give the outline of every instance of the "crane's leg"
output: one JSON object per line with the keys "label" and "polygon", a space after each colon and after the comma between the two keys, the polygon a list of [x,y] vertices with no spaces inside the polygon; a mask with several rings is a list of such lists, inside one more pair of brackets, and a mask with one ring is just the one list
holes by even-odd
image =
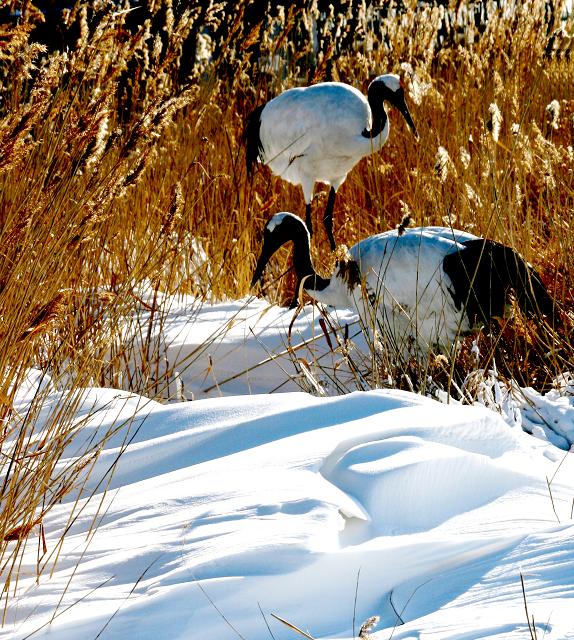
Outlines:
{"label": "crane's leg", "polygon": [[311,202],[310,202],[306,204],[306,225],[309,232],[309,234],[311,237],[313,233],[312,229],[311,208]]}
{"label": "crane's leg", "polygon": [[[311,190],[311,197],[310,201],[306,205],[306,217],[305,219],[307,228],[311,237],[312,237],[313,233],[312,226],[311,209],[312,205],[311,206],[313,196]],[[295,293],[292,301],[289,308],[294,309],[298,307],[299,303],[299,295],[300,281],[298,280],[296,284]]]}
{"label": "crane's leg", "polygon": [[336,193],[335,189],[331,186],[329,193],[327,205],[324,216],[324,224],[330,244],[331,249],[333,252],[336,248],[336,245],[333,234],[333,214],[334,204]]}

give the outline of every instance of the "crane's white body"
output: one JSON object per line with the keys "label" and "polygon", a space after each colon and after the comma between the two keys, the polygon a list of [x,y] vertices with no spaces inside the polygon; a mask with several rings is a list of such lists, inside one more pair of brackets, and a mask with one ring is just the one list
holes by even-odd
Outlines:
{"label": "crane's white body", "polygon": [[369,85],[367,97],[352,86],[338,82],[326,82],[306,87],[289,89],[267,103],[256,108],[248,117],[245,132],[247,173],[251,175],[254,165],[259,161],[268,166],[274,174],[291,183],[302,187],[306,206],[306,225],[312,234],[311,206],[315,183],[320,182],[330,185],[329,195],[323,218],[325,228],[332,251],[337,247],[333,232],[333,217],[336,194],[348,173],[362,158],[380,149],[388,139],[390,125],[386,110],[386,102],[399,110],[414,135],[419,136],[405,101],[404,90],[398,75],[390,74],[376,77]]}
{"label": "crane's white body", "polygon": [[351,259],[358,265],[361,282],[350,282],[345,276],[345,265],[339,265],[328,286],[320,291],[307,288],[307,293],[316,300],[335,307],[350,308],[357,311],[365,328],[378,331],[388,345],[403,353],[414,345],[420,350],[426,351],[434,346],[450,349],[459,334],[472,329],[463,308],[456,305],[451,281],[443,269],[443,260],[448,254],[465,249],[461,242],[477,237],[465,232],[439,227],[408,228],[401,236],[396,230],[369,237],[353,246],[349,251]]}
{"label": "crane's white body", "polygon": [[260,136],[263,152],[261,159],[275,174],[295,185],[301,185],[306,203],[310,203],[313,197],[315,181],[331,185],[336,191],[344,181],[348,173],[360,159],[381,148],[389,136],[389,119],[380,134],[373,138],[362,136],[361,132],[371,130],[372,115],[368,100],[361,92],[349,85],[337,82],[327,82],[306,87],[289,89],[267,103],[261,114]]}
{"label": "crane's white body", "polygon": [[274,215],[265,227],[261,253],[253,275],[252,286],[261,280],[265,267],[274,253],[286,243],[293,241],[293,263],[298,280],[311,298],[330,306],[355,309],[358,313],[364,330],[377,333],[384,345],[395,353],[403,355],[426,354],[430,349],[450,350],[460,334],[470,331],[476,323],[487,323],[494,317],[503,317],[511,293],[524,314],[540,322],[545,318],[561,323],[553,301],[540,277],[516,251],[492,240],[477,237],[466,232],[443,227],[423,227],[391,231],[366,238],[351,248],[347,259],[341,260],[330,278],[324,278],[315,272],[310,255],[310,234],[301,219],[288,211]]}

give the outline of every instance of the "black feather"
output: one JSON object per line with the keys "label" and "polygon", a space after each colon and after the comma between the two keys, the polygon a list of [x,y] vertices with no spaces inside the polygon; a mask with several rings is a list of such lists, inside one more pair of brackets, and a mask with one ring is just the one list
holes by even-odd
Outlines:
{"label": "black feather", "polygon": [[537,318],[544,316],[551,322],[555,317],[555,305],[536,271],[530,267],[516,251],[492,240],[474,239],[462,243],[464,248],[445,257],[442,268],[452,281],[453,289],[451,293],[458,308],[464,307],[472,327],[478,323],[487,323],[494,317],[502,317],[512,291],[522,311],[530,317]]}
{"label": "black feather", "polygon": [[261,114],[265,106],[260,104],[248,117],[246,126],[243,134],[243,138],[246,146],[246,164],[248,177],[252,176],[254,167],[258,161],[260,156],[264,151],[260,136]]}

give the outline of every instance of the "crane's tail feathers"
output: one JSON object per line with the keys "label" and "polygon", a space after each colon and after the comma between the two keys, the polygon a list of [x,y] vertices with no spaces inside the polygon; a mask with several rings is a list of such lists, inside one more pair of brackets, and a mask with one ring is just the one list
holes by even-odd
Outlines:
{"label": "crane's tail feathers", "polygon": [[261,114],[265,105],[261,105],[254,110],[248,117],[246,126],[243,133],[243,137],[246,148],[246,164],[248,177],[252,176],[254,168],[261,155],[264,151],[260,136]]}
{"label": "crane's tail feathers", "polygon": [[463,243],[464,248],[446,257],[444,263],[444,270],[451,279],[454,288],[453,297],[458,307],[465,306],[471,325],[480,322],[487,322],[494,317],[503,317],[511,290],[522,311],[528,316],[535,319],[545,318],[551,324],[560,323],[560,316],[556,305],[536,271],[514,250],[494,241],[481,239],[473,239]]}

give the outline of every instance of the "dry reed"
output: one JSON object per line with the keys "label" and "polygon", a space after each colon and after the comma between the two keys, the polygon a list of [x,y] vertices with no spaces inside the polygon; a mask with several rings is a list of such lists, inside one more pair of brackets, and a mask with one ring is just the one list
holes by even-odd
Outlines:
{"label": "dry reed", "polygon": [[[359,163],[341,189],[334,214],[337,241],[350,244],[369,234],[396,227],[407,213],[415,224],[449,224],[510,244],[535,265],[566,315],[572,315],[574,256],[571,234],[574,206],[574,95],[572,91],[571,18],[563,20],[564,3],[531,2],[506,2],[507,11],[494,2],[452,2],[445,9],[414,2],[374,4],[350,0],[322,13],[317,2],[294,2],[287,10],[264,2],[174,3],[170,0],[138,4],[102,0],[78,3],[56,16],[45,16],[29,2],[11,2],[0,30],[0,395],[1,436],[0,555],[5,603],[15,587],[22,552],[33,533],[41,539],[44,514],[85,476],[98,451],[97,444],[62,470],[58,464],[77,427],[73,419],[85,387],[95,384],[119,386],[153,396],[160,395],[174,372],[155,340],[168,311],[166,293],[191,293],[201,302],[247,294],[264,222],[277,210],[303,211],[301,191],[261,171],[247,182],[241,137],[246,115],[253,107],[288,87],[334,78],[364,89],[373,73],[401,72],[407,85],[421,138],[417,145],[392,113],[392,137],[381,153]],[[492,327],[483,334],[485,357],[507,362],[507,374],[540,386],[572,365],[572,333],[567,327],[539,335],[518,316],[502,327]],[[374,344],[367,362],[356,362],[343,328],[337,347],[365,388],[390,380],[423,391],[429,375],[452,380],[453,365],[435,361],[423,372],[379,358],[381,348]],[[41,371],[34,400],[22,416],[16,400],[31,371]],[[331,258],[320,230],[312,247],[318,263],[329,269]],[[269,300],[291,299],[288,279],[268,288]],[[50,394],[59,386],[68,389],[56,406],[50,404]],[[462,369],[472,357],[468,345],[458,357]],[[275,264],[282,271],[289,265],[283,253]],[[126,340],[126,325],[138,339]]]}

